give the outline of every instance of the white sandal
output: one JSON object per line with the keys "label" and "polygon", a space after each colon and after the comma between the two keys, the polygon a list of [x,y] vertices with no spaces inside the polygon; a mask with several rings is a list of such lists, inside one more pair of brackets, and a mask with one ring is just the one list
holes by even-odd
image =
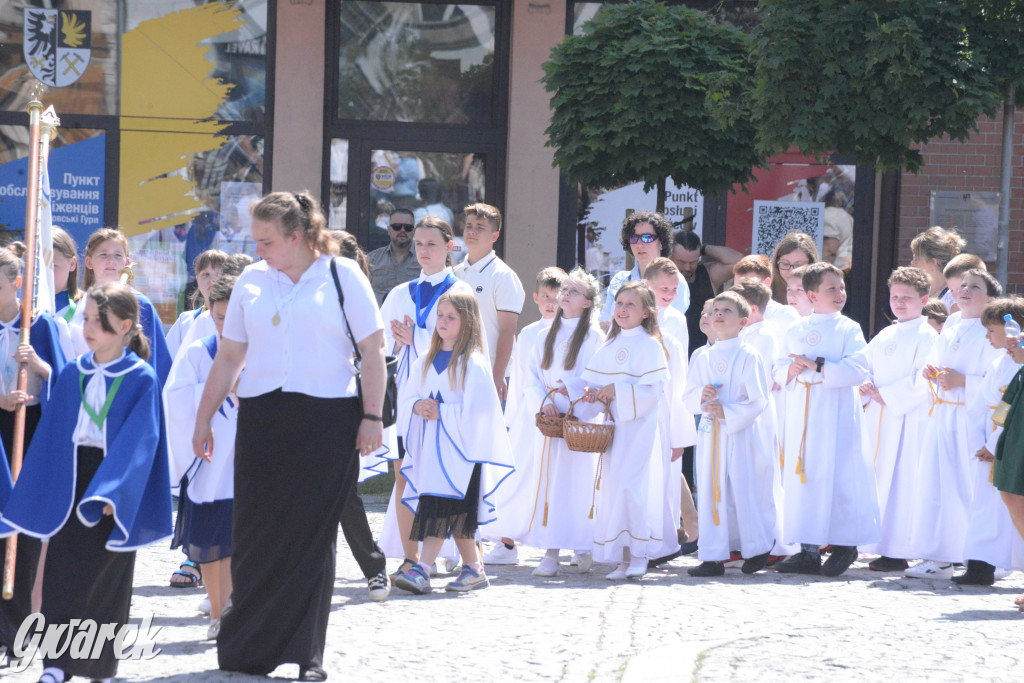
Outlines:
{"label": "white sandal", "polygon": [[216,640],[219,634],[221,627],[221,619],[212,619],[208,628],[207,635],[207,640]]}

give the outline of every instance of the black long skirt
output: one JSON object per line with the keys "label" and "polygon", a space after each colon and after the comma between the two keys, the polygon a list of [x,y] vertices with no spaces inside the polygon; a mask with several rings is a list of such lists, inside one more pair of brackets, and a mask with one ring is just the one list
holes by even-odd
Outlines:
{"label": "black long skirt", "polygon": [[[31,614],[31,593],[36,577],[41,545],[39,540],[22,534],[17,537],[17,553],[15,567],[15,580],[13,586],[13,598],[9,600],[0,600],[0,644],[12,650],[17,632],[25,618]],[[0,410],[0,436],[10,465],[13,447],[14,411]],[[33,405],[26,408],[24,452],[26,453],[41,415],[40,405]],[[0,558],[6,557],[8,539],[0,539]]]}
{"label": "black long skirt", "polygon": [[279,391],[240,400],[236,441],[232,552],[232,607],[224,612],[218,643],[218,658],[220,669],[263,675],[286,663],[296,663],[303,667],[322,666],[334,580],[337,531],[344,501],[359,474],[355,443],[361,413],[357,398],[327,399]]}
{"label": "black long skirt", "polygon": [[[74,509],[63,528],[50,539],[44,571],[42,612],[48,627],[57,624],[69,624],[71,619],[96,621],[97,626],[115,623],[115,634],[128,622],[131,600],[136,552],[111,552],[104,547],[114,527],[113,516],[106,516],[94,527],[83,526]],[[107,640],[97,659],[72,659],[70,647],[58,660],[44,660],[44,666],[60,668],[69,676],[99,679],[116,676],[118,663],[113,640]],[[103,460],[103,451],[96,448],[78,447],[76,486],[74,505],[78,504]]]}

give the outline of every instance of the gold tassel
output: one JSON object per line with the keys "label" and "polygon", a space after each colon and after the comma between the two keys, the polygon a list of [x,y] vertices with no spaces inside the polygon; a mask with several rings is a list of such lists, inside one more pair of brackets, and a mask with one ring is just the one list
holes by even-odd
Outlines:
{"label": "gold tassel", "polygon": [[594,517],[594,507],[592,504],[588,517],[588,519],[593,519]]}

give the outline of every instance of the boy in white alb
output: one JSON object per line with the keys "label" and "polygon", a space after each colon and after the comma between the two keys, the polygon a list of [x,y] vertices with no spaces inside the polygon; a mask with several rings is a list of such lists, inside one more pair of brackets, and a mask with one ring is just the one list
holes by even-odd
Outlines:
{"label": "boy in white alb", "polygon": [[[861,406],[857,389],[868,376],[859,352],[867,345],[859,325],[840,313],[847,299],[843,275],[834,265],[820,262],[807,266],[802,277],[802,286],[815,311],[788,330],[783,348],[789,354],[775,364],[775,380],[790,393],[787,398],[784,454],[785,515],[783,525],[786,542],[801,543],[801,552],[774,566],[780,572],[839,576],[858,558],[857,546],[879,541],[878,506],[873,473],[861,454]],[[819,551],[821,545],[832,545],[832,554],[822,566]]]}
{"label": "boy in white alb", "polygon": [[931,404],[917,478],[912,534],[913,556],[926,560],[905,570],[905,575],[912,578],[953,578],[953,563],[962,562],[973,493],[973,456],[983,442],[983,437],[970,438],[984,429],[986,414],[972,411],[986,373],[998,356],[1003,354],[985,341],[986,331],[980,319],[983,308],[1002,292],[999,283],[985,270],[970,270],[963,275],[961,286],[956,295],[961,317],[955,322],[947,321],[927,360],[922,376],[930,382]]}
{"label": "boy in white alb", "polygon": [[775,380],[773,371],[775,362],[781,357],[782,334],[776,326],[765,319],[763,311],[767,309],[771,301],[771,287],[761,279],[740,279],[729,290],[743,298],[751,308],[748,323],[738,332],[741,342],[751,347],[759,356],[763,364],[770,393],[767,410],[770,415],[770,425],[772,429],[771,442],[774,456],[773,495],[777,512],[774,537],[775,543],[768,561],[769,566],[799,550],[795,544],[784,545],[782,532],[784,502],[782,482],[782,471],[784,464],[782,445],[782,434],[779,424],[785,419],[784,408],[785,393]]}
{"label": "boy in white alb", "polygon": [[[752,279],[760,282],[771,288],[772,272],[771,261],[766,255],[752,254],[741,258],[733,267],[734,278],[737,283],[744,279]],[[773,324],[775,329],[784,330],[790,325],[798,322],[801,316],[792,306],[784,305],[770,298],[761,311],[764,320]]]}
{"label": "boy in white alb", "polygon": [[[528,364],[537,345],[541,344],[558,310],[559,291],[567,276],[562,268],[548,267],[538,273],[533,298],[542,319],[523,327],[516,340],[517,351],[511,363],[508,392],[504,415],[513,452],[516,458],[516,469],[504,482],[498,500],[502,515],[492,529],[488,529],[487,540],[500,541],[485,560],[492,564],[517,564],[518,554],[514,540],[523,528],[523,519],[528,515],[526,508],[533,498],[525,488],[535,479],[526,473],[533,470],[534,461],[533,437],[535,429],[535,415],[524,406],[526,381],[530,374]],[[498,561],[491,561],[490,557],[496,557]]]}
{"label": "boy in white alb", "polygon": [[665,487],[665,522],[663,530],[663,546],[650,561],[652,568],[678,556],[683,543],[698,536],[697,512],[691,493],[680,470],[680,461],[686,448],[696,443],[695,424],[683,401],[687,373],[689,340],[688,325],[685,315],[673,306],[679,292],[680,272],[671,258],[659,257],[650,262],[642,275],[654,295],[657,307],[657,318],[668,357],[669,370],[671,377],[666,387],[665,401],[661,404],[661,431],[668,436],[665,441],[667,448],[663,464]]}
{"label": "boy in white alb", "polygon": [[687,570],[691,576],[703,577],[722,576],[733,548],[739,548],[745,561],[741,570],[749,575],[766,567],[770,551],[775,544],[776,518],[774,484],[776,480],[774,418],[769,402],[768,375],[756,351],[740,341],[739,334],[750,316],[750,306],[735,292],[726,292],[713,299],[710,321],[716,335],[716,343],[691,366],[685,396],[686,405],[692,414],[702,414],[696,459],[699,500],[700,545],[697,553],[702,564]]}
{"label": "boy in white alb", "polygon": [[863,549],[881,556],[868,564],[873,571],[903,571],[913,557],[911,546],[912,523],[917,475],[930,406],[928,385],[920,374],[938,336],[922,314],[931,287],[926,274],[917,268],[901,267],[893,272],[888,281],[891,310],[897,321],[877,334],[865,348],[863,356],[869,375],[859,389],[864,408],[863,425],[864,456],[874,469],[879,505],[881,542]]}
{"label": "boy in white alb", "polygon": [[[993,482],[995,453],[1005,413],[996,414],[1004,393],[1021,366],[1007,354],[1001,352],[986,373],[980,390],[972,406],[967,406],[972,418],[972,439],[985,442],[977,450],[971,465],[974,477],[974,487],[964,553],[967,571],[951,578],[958,585],[992,585],[996,579],[995,568],[1007,570],[1024,570],[1024,540],[1016,530],[1007,508]],[[1008,347],[1005,329],[1005,315],[1020,324],[1024,324],[1024,300],[1016,296],[996,300],[986,306],[981,317],[988,341],[994,349],[1005,352]],[[976,414],[981,423],[973,424]]]}

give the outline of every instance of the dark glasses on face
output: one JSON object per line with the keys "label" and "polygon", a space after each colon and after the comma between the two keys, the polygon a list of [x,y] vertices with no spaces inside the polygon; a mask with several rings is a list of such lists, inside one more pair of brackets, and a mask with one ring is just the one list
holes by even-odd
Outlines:
{"label": "dark glasses on face", "polygon": [[397,231],[403,230],[407,232],[412,232],[415,226],[413,224],[405,223],[391,223],[390,226],[391,229]]}
{"label": "dark glasses on face", "polygon": [[645,244],[650,244],[659,239],[656,234],[634,234],[629,237],[629,242],[632,244],[636,244],[642,242]]}

